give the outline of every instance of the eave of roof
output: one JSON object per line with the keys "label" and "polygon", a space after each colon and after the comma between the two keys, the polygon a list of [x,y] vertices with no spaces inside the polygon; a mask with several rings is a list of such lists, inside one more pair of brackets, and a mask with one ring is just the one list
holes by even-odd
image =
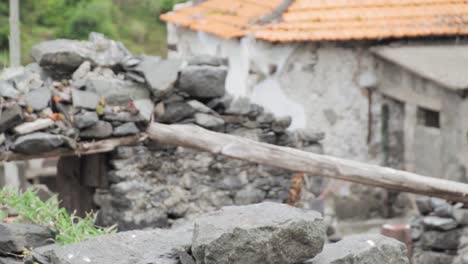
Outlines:
{"label": "eave of roof", "polygon": [[234,38],[252,34],[257,38],[273,42],[316,41],[373,40],[392,38],[440,36],[453,36],[468,35],[468,0],[295,0],[283,14],[281,21],[264,25],[257,25],[257,21],[270,13],[281,4],[282,0],[210,0],[197,6],[183,9],[160,16],[163,20],[196,30],[207,32],[223,38]]}
{"label": "eave of roof", "polygon": [[433,81],[445,87],[456,91],[468,89],[468,45],[426,45],[422,46],[381,47],[373,48],[373,53],[382,58],[398,65],[420,76]]}

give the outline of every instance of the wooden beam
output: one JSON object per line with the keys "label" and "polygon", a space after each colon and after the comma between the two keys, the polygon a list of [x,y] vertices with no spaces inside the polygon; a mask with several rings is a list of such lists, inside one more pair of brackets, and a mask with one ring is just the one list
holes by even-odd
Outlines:
{"label": "wooden beam", "polygon": [[468,203],[468,185],[456,182],[423,176],[412,173],[329,156],[316,154],[291,148],[272,145],[230,135],[214,132],[192,125],[167,125],[156,123],[152,123],[147,130],[149,138],[160,143],[188,147],[247,161],[273,166],[298,172],[303,172],[346,181],[394,190],[407,192],[443,198],[447,200]]}
{"label": "wooden beam", "polygon": [[73,149],[62,148],[58,149],[48,152],[39,154],[31,155],[17,153],[10,151],[0,153],[0,162],[3,161],[26,160],[33,159],[51,157],[67,156],[71,156],[75,155],[77,156],[109,152],[120,146],[135,145],[139,143],[144,141],[147,137],[144,133],[139,135],[131,136],[126,137],[114,138],[104,140],[89,142],[84,142],[78,143],[76,149],[72,150]]}

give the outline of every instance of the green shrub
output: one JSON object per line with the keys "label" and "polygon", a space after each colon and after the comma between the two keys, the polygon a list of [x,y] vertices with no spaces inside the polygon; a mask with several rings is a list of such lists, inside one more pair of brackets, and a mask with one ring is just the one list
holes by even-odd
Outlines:
{"label": "green shrub", "polygon": [[[88,239],[101,235],[115,233],[116,231],[116,226],[105,228],[100,228],[95,225],[95,214],[89,213],[86,217],[82,218],[78,217],[74,214],[69,214],[64,208],[60,208],[57,197],[53,197],[44,202],[40,200],[35,190],[29,189],[23,193],[9,188],[0,189],[0,209],[4,206],[13,210],[18,216],[20,221],[46,226],[52,230],[55,234],[55,241],[62,245],[79,242]],[[6,216],[5,212],[0,213],[0,219]]]}

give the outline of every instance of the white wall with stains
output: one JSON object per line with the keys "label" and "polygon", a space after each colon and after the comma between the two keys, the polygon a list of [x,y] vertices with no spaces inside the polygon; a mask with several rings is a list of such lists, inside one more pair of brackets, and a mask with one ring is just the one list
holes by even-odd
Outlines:
{"label": "white wall with stains", "polygon": [[[322,131],[327,134],[323,144],[326,154],[357,160],[381,164],[382,158],[379,142],[381,135],[380,122],[381,96],[372,92],[371,114],[369,110],[368,90],[359,86],[358,81],[360,74],[367,72],[372,74],[374,61],[365,46],[345,46],[333,44],[300,43],[284,44],[277,44],[256,40],[250,37],[232,40],[225,40],[206,33],[197,32],[169,25],[169,41],[178,49],[169,53],[169,57],[185,57],[203,54],[221,56],[229,59],[230,67],[226,85],[228,92],[238,97],[245,96],[278,115],[289,115],[293,117],[292,128],[304,128],[315,131]],[[371,117],[371,127],[367,126]]]}

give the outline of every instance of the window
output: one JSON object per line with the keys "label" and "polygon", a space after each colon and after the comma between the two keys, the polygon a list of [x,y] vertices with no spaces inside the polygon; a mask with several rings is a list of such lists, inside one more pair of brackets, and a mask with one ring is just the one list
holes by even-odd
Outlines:
{"label": "window", "polygon": [[419,107],[418,110],[418,122],[419,124],[427,127],[440,128],[440,113],[436,111],[431,110]]}

